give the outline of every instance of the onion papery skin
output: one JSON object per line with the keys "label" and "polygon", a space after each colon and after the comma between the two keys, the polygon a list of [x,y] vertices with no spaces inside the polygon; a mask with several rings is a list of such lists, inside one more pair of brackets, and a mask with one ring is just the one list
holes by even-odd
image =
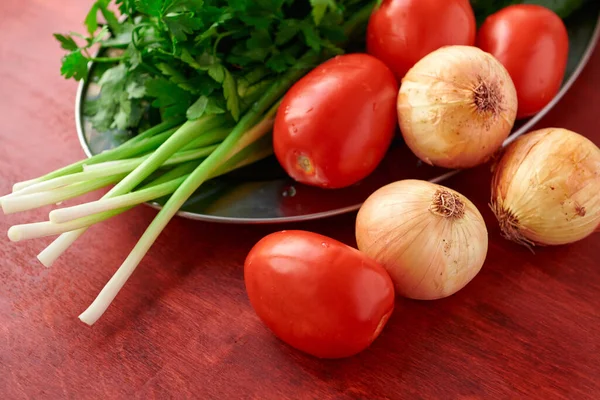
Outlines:
{"label": "onion papery skin", "polygon": [[403,78],[397,101],[397,107],[400,130],[405,141],[414,154],[427,164],[447,168],[465,169],[485,163],[499,150],[513,128],[517,112],[517,96],[514,84],[504,66],[488,53],[471,46],[446,46],[429,54],[419,61]]}
{"label": "onion papery skin", "polygon": [[420,300],[432,300],[450,296],[465,287],[480,271],[486,258],[488,246],[488,235],[485,223],[478,209],[464,196],[443,186],[420,180],[404,180],[389,184],[377,190],[367,199],[358,212],[356,224],[356,240],[359,249],[385,267],[394,282],[397,294],[408,298]]}
{"label": "onion papery skin", "polygon": [[492,183],[491,206],[499,222],[504,237],[525,245],[561,245],[575,242],[585,238],[594,232],[600,224],[600,150],[593,142],[581,135],[572,131],[560,128],[547,128],[528,133],[509,145],[495,167]]}

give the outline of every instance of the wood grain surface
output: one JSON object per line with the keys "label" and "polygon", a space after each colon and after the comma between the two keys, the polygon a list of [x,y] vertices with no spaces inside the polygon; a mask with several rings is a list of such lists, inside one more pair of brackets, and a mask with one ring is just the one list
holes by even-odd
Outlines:
{"label": "wood grain surface", "polygon": [[[264,235],[284,226],[234,226],[194,222],[178,218],[172,221],[102,319],[91,329],[77,319],[124,259],[156,212],[145,205],[91,229],[50,270],[41,266],[34,257],[51,239],[12,243],[4,236],[0,239],[0,399],[432,399],[599,399],[600,391],[600,234],[569,246],[538,249],[535,255],[502,239],[489,208],[489,166],[465,172],[445,183],[471,198],[485,216],[490,232],[489,256],[481,273],[462,291],[448,299],[432,302],[398,301],[397,309],[383,333],[367,351],[347,360],[322,361],[301,354],[277,340],[257,319],[245,294],[242,263],[251,246]],[[13,182],[36,176],[83,157],[76,136],[74,121],[75,82],[64,80],[59,73],[61,51],[50,34],[80,29],[90,1],[4,0],[0,2],[0,193],[8,192]],[[571,91],[540,127],[559,126],[578,131],[600,144],[600,49]],[[321,221],[285,226],[316,231],[353,245],[354,214]],[[0,216],[0,231],[5,232],[11,224],[45,219],[48,209],[16,215]]]}

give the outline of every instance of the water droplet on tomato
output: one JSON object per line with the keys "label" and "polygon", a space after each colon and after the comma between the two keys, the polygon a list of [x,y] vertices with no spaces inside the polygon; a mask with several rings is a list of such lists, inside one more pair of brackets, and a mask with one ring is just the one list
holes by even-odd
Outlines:
{"label": "water droplet on tomato", "polygon": [[310,107],[306,112],[307,114],[313,111],[313,107]]}
{"label": "water droplet on tomato", "polygon": [[323,242],[321,243],[322,247],[327,248],[329,248],[329,244],[325,243],[327,242]]}

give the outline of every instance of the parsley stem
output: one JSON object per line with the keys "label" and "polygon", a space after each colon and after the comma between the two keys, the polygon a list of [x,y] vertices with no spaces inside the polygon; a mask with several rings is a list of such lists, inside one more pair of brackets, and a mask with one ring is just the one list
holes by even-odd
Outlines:
{"label": "parsley stem", "polygon": [[125,56],[121,56],[119,57],[94,57],[89,59],[89,61],[101,63],[107,63],[118,62],[123,60],[127,58]]}
{"label": "parsley stem", "polygon": [[141,61],[139,64],[139,67],[144,69],[148,72],[157,76],[159,76],[161,75],[161,71],[145,62]]}
{"label": "parsley stem", "polygon": [[212,53],[215,58],[217,56],[218,46],[220,42],[223,38],[227,37],[237,32],[233,31],[230,31],[228,32],[222,33],[218,35],[213,46],[213,48]]}

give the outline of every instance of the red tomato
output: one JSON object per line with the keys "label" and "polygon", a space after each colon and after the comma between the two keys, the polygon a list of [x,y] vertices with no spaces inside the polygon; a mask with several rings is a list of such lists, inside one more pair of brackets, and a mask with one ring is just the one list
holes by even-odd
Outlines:
{"label": "red tomato", "polygon": [[476,36],[476,22],[473,10],[468,0],[384,0],[380,7],[373,12],[370,18],[367,31],[367,46],[368,52],[386,63],[394,72],[399,80],[424,56],[445,45],[474,45]]}
{"label": "red tomato", "polygon": [[244,272],[246,288],[251,303],[258,316],[275,335],[293,347],[319,358],[338,358],[351,356],[367,348],[383,329],[394,308],[394,286],[386,270],[376,262],[357,250],[331,238],[305,231],[282,231],[267,236],[257,243],[246,258]]}
{"label": "red tomato", "polygon": [[385,155],[390,145],[397,125],[396,104],[398,86],[393,74],[382,62],[367,54],[349,54],[336,57],[318,66],[301,79],[286,93],[278,110],[273,131],[273,143],[275,155],[288,174],[298,182],[325,188],[339,188],[349,186],[361,180],[373,172]]}
{"label": "red tomato", "polygon": [[532,116],[538,112],[550,102],[559,91],[566,69],[568,57],[569,41],[567,30],[562,20],[552,11],[544,7],[535,5],[515,5],[507,7],[488,17],[480,29],[478,35],[477,46],[496,57],[507,69],[516,87],[518,100],[518,109],[517,118]]}

